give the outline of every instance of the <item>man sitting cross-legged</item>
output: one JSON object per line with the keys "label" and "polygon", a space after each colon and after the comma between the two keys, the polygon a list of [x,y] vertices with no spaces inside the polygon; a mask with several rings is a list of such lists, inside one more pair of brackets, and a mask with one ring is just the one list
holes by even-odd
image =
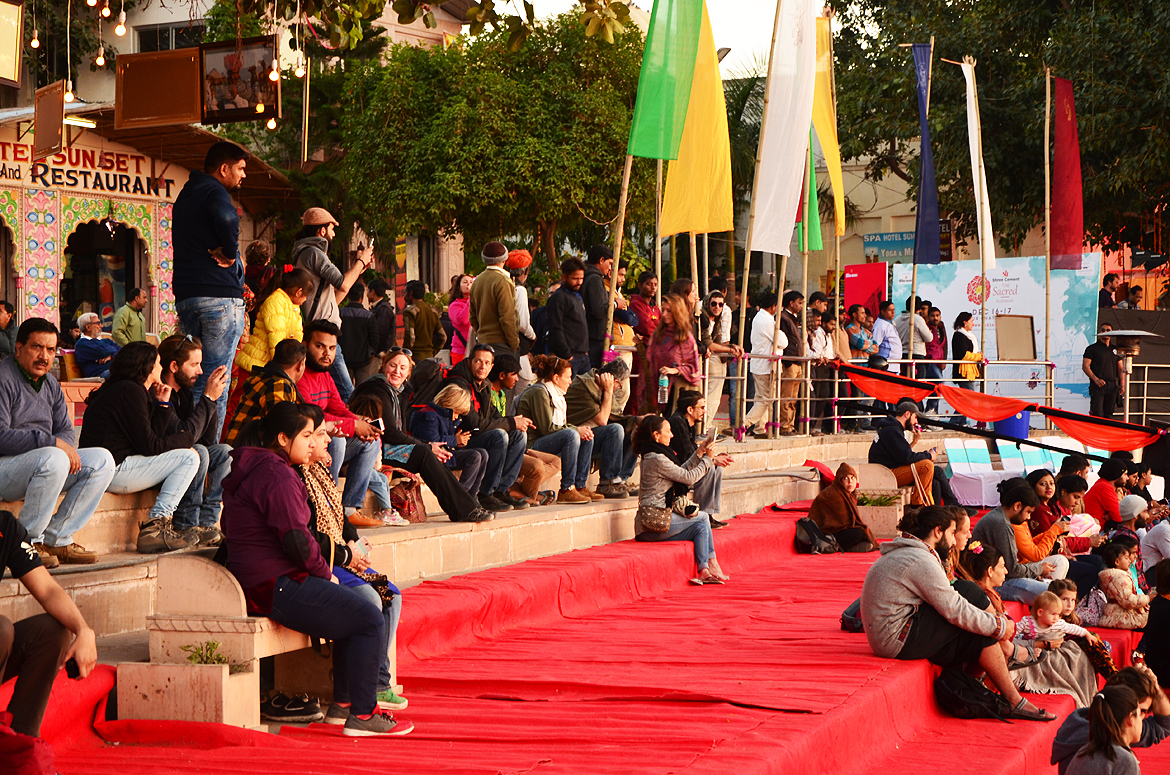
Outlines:
{"label": "man sitting cross-legged", "polygon": [[[108,449],[77,449],[76,435],[60,385],[49,372],[57,351],[57,330],[53,324],[41,318],[30,318],[20,325],[16,336],[15,355],[0,361],[0,501],[24,500],[19,516],[43,565],[54,568],[62,561],[69,563],[95,563],[98,556],[73,542],[73,535],[90,520],[114,474],[115,463]],[[62,492],[66,494],[55,514],[53,509]]]}
{"label": "man sitting cross-legged", "polygon": [[306,369],[306,347],[302,342],[287,338],[276,345],[272,361],[262,367],[253,367],[251,376],[242,381],[233,392],[228,404],[222,442],[234,447],[241,430],[254,420],[260,419],[277,403],[284,401],[300,402],[297,384]]}
{"label": "man sitting cross-legged", "polygon": [[876,656],[906,660],[927,659],[941,667],[962,667],[969,671],[984,671],[1012,708],[1009,718],[1052,721],[1056,716],[1033,706],[1017,690],[1008,669],[1007,654],[1012,652],[1015,624],[1010,618],[979,609],[949,583],[940,558],[947,557],[956,540],[956,509],[930,505],[906,516],[899,527],[904,535],[881,545],[881,557],[872,565],[864,580],[860,609],[868,642]]}
{"label": "man sitting cross-legged", "polygon": [[598,461],[600,477],[597,492],[608,498],[624,498],[629,496],[626,480],[632,475],[637,463],[637,455],[628,452],[630,445],[626,438],[627,425],[631,432],[635,426],[636,418],[621,415],[617,405],[624,405],[628,395],[629,366],[622,360],[617,359],[596,369],[591,369],[575,377],[565,394],[566,410],[566,422],[570,425],[592,428],[594,438],[593,457]]}
{"label": "man sitting cross-legged", "polygon": [[[706,397],[701,393],[693,392],[680,395],[677,411],[667,420],[671,423],[672,435],[670,446],[678,455],[680,460],[686,460],[698,450],[697,431],[706,410]],[[732,457],[726,453],[716,455],[712,458],[713,468],[693,485],[695,500],[701,511],[708,514],[712,528],[724,527],[727,523],[716,518],[721,512],[722,469],[733,463]]]}
{"label": "man sitting cross-legged", "polygon": [[191,433],[195,441],[193,448],[199,456],[199,469],[175,511],[173,519],[174,529],[183,535],[191,546],[218,546],[222,537],[217,525],[223,495],[222,482],[230,471],[230,446],[216,443],[216,431],[218,416],[217,400],[226,387],[228,377],[227,366],[221,366],[208,378],[203,394],[196,400],[192,388],[202,372],[202,346],[199,339],[191,336],[175,335],[163,341],[159,348],[163,382],[171,388],[171,408],[175,416],[171,426]]}

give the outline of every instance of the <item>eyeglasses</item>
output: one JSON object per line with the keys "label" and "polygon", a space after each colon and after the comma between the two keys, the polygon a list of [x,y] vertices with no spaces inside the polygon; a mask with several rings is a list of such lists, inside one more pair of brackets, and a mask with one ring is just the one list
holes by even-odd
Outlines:
{"label": "eyeglasses", "polygon": [[403,354],[409,357],[414,356],[411,350],[403,347],[395,346],[388,349],[386,353],[395,354]]}

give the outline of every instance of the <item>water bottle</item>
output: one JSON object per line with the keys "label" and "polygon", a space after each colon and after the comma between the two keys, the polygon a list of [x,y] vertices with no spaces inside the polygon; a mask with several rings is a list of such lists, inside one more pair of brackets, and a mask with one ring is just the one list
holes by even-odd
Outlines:
{"label": "water bottle", "polygon": [[669,377],[665,374],[660,374],[659,377],[658,384],[657,403],[660,405],[666,405],[669,401]]}

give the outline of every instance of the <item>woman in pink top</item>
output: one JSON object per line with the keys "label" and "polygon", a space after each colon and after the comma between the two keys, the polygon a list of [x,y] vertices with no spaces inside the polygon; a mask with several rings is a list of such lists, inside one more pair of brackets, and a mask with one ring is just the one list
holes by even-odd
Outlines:
{"label": "woman in pink top", "polygon": [[471,275],[461,274],[454,277],[449,296],[448,315],[453,328],[453,334],[450,345],[452,365],[458,364],[465,357],[470,337],[469,302],[469,293],[475,278]]}
{"label": "woman in pink top", "polygon": [[678,393],[682,390],[699,391],[703,374],[690,316],[689,308],[685,299],[675,294],[668,294],[662,298],[660,321],[647,346],[647,354],[650,368],[648,376],[654,382],[647,381],[646,390],[656,399],[657,379],[662,375],[667,375],[670,386],[668,404],[660,409],[663,416],[670,416],[673,412]]}

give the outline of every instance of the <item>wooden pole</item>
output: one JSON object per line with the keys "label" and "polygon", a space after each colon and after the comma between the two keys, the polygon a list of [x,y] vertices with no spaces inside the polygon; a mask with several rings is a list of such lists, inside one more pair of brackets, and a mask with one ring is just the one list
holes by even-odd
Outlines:
{"label": "wooden pole", "polygon": [[[692,231],[689,235],[690,263],[691,267],[691,278],[698,291],[700,281],[698,269],[697,240],[696,233]],[[699,310],[698,305],[694,311],[697,316]]]}
{"label": "wooden pole", "polygon": [[609,299],[605,332],[604,348],[608,350],[612,337],[613,319],[621,254],[624,231],[624,222],[633,156],[627,155],[625,161],[619,203],[619,211],[615,225],[614,254],[613,266],[611,270]]}
{"label": "wooden pole", "polygon": [[[1051,177],[1050,162],[1051,76],[1050,69],[1046,65],[1045,70],[1046,100],[1044,130],[1045,217],[1045,292],[1046,296],[1045,309],[1045,338],[1044,357],[1046,361],[1052,362],[1051,347],[1051,235]],[[1050,407],[1054,400],[1051,369],[1046,367],[1046,393]]]}
{"label": "wooden pole", "polygon": [[306,56],[304,64],[305,72],[303,90],[302,123],[301,158],[301,163],[306,164],[308,155],[309,112],[311,69],[310,57]]}
{"label": "wooden pole", "polygon": [[[760,131],[755,157],[751,201],[743,269],[742,290],[740,301],[740,323],[738,337],[738,345],[743,349],[747,324],[747,315],[751,258],[751,241],[753,236],[757,199],[755,195],[758,189],[760,174],[760,155],[767,124],[771,70],[780,18],[781,4],[784,0],[777,0],[773,29],[770,42],[767,73],[765,78],[763,107]],[[746,399],[748,371],[748,360],[744,359],[739,362],[742,366],[743,379],[738,392],[741,409],[739,417],[741,423],[746,414]]]}
{"label": "wooden pole", "polygon": [[662,266],[660,224],[661,217],[663,170],[663,160],[659,159],[656,165],[656,196],[654,258],[654,272],[658,279],[655,302],[656,306],[660,306],[662,290]]}
{"label": "wooden pole", "polygon": [[[810,214],[808,204],[811,198],[812,190],[806,192],[804,207],[802,207],[802,274],[801,293],[807,304],[808,292],[807,288],[808,278],[809,244],[809,235],[810,219],[815,214]],[[811,136],[810,136],[806,153],[806,168],[805,172],[806,184],[811,190],[816,184],[816,179],[812,167],[812,159]],[[802,315],[798,322],[799,330],[803,340],[806,336],[806,316]],[[819,212],[815,216],[819,219]],[[783,283],[783,274],[780,281]]]}
{"label": "wooden pole", "polygon": [[710,290],[709,285],[710,268],[709,255],[709,233],[703,233],[703,258],[702,289],[702,294],[705,299]]}

